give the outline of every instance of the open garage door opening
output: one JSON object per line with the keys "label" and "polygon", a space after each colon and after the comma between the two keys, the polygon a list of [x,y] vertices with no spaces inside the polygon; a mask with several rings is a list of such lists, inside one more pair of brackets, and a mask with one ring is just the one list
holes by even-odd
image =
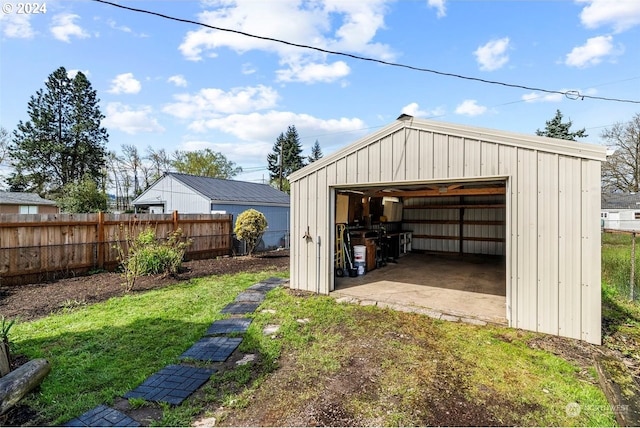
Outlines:
{"label": "open garage door opening", "polygon": [[334,238],[334,277],[332,293],[362,301],[370,301],[421,308],[446,315],[477,319],[506,324],[508,316],[506,306],[507,297],[506,246],[507,227],[506,180],[428,183],[399,186],[353,186],[335,189]]}

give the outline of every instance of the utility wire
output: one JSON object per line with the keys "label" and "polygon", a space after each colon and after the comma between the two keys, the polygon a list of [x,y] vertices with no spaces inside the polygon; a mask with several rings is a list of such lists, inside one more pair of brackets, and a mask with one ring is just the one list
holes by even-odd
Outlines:
{"label": "utility wire", "polygon": [[434,70],[405,64],[398,63],[336,51],[321,48],[302,44],[295,43],[269,37],[255,35],[241,31],[214,26],[187,19],[178,18],[152,11],[121,5],[105,0],[92,0],[94,1],[130,11],[148,14],[170,20],[180,22],[197,25],[224,32],[228,32],[262,40],[274,42],[300,48],[313,50],[328,54],[347,57],[359,60],[372,62],[390,66],[402,68],[439,75],[483,83],[533,91],[537,91],[552,94],[560,94],[572,100],[587,99],[627,103],[640,104],[640,100],[614,98],[586,95],[574,90],[560,91],[490,80]]}

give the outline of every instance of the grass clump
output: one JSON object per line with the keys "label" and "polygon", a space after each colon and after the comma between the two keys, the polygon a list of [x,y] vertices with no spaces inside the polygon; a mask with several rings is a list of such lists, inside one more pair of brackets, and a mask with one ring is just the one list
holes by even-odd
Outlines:
{"label": "grass clump", "polygon": [[167,238],[163,240],[157,239],[155,229],[147,227],[134,237],[126,233],[126,245],[116,244],[123,271],[124,285],[127,292],[131,291],[135,285],[136,279],[140,276],[156,274],[173,275],[178,273],[182,263],[186,249],[192,242],[188,239],[184,241],[181,229],[177,229],[169,234]]}

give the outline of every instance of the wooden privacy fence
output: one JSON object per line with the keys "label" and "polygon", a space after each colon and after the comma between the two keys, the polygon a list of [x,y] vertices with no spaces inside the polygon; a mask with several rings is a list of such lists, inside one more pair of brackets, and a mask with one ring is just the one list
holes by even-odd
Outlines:
{"label": "wooden privacy fence", "polygon": [[164,238],[180,227],[184,237],[193,240],[185,255],[185,259],[201,259],[232,254],[232,214],[180,214],[174,212],[170,214],[117,214],[105,213],[83,214],[0,214],[0,285],[19,285],[84,273],[99,269],[111,270],[119,265],[117,243],[126,248],[127,231],[131,237],[147,227],[154,227],[157,238]]}

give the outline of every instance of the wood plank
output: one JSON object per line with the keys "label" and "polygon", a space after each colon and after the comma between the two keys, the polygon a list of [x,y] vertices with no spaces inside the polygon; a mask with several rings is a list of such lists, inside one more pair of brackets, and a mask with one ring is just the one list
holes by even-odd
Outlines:
{"label": "wood plank", "polygon": [[506,187],[495,187],[493,188],[475,188],[471,189],[457,188],[450,189],[448,188],[444,191],[431,189],[413,190],[401,191],[403,190],[393,191],[379,191],[375,193],[375,196],[382,197],[386,196],[391,197],[401,197],[405,198],[424,197],[462,196],[485,195],[502,195],[506,194]]}
{"label": "wood plank", "polygon": [[[460,220],[403,220],[403,223],[410,224],[459,224]],[[463,225],[487,225],[502,226],[506,224],[506,222],[497,220],[496,221],[490,220],[466,220]]]}
{"label": "wood plank", "polygon": [[[448,235],[434,235],[416,234],[412,234],[413,239],[423,239],[446,240],[458,240],[460,236]],[[479,237],[464,237],[464,241],[477,241],[484,242],[482,241],[491,242],[503,242],[506,240],[503,238]]]}
{"label": "wood plank", "polygon": [[406,205],[402,208],[405,210],[410,209],[456,209],[460,208],[483,209],[500,208],[504,208],[507,206],[504,204],[450,204],[446,205]]}

